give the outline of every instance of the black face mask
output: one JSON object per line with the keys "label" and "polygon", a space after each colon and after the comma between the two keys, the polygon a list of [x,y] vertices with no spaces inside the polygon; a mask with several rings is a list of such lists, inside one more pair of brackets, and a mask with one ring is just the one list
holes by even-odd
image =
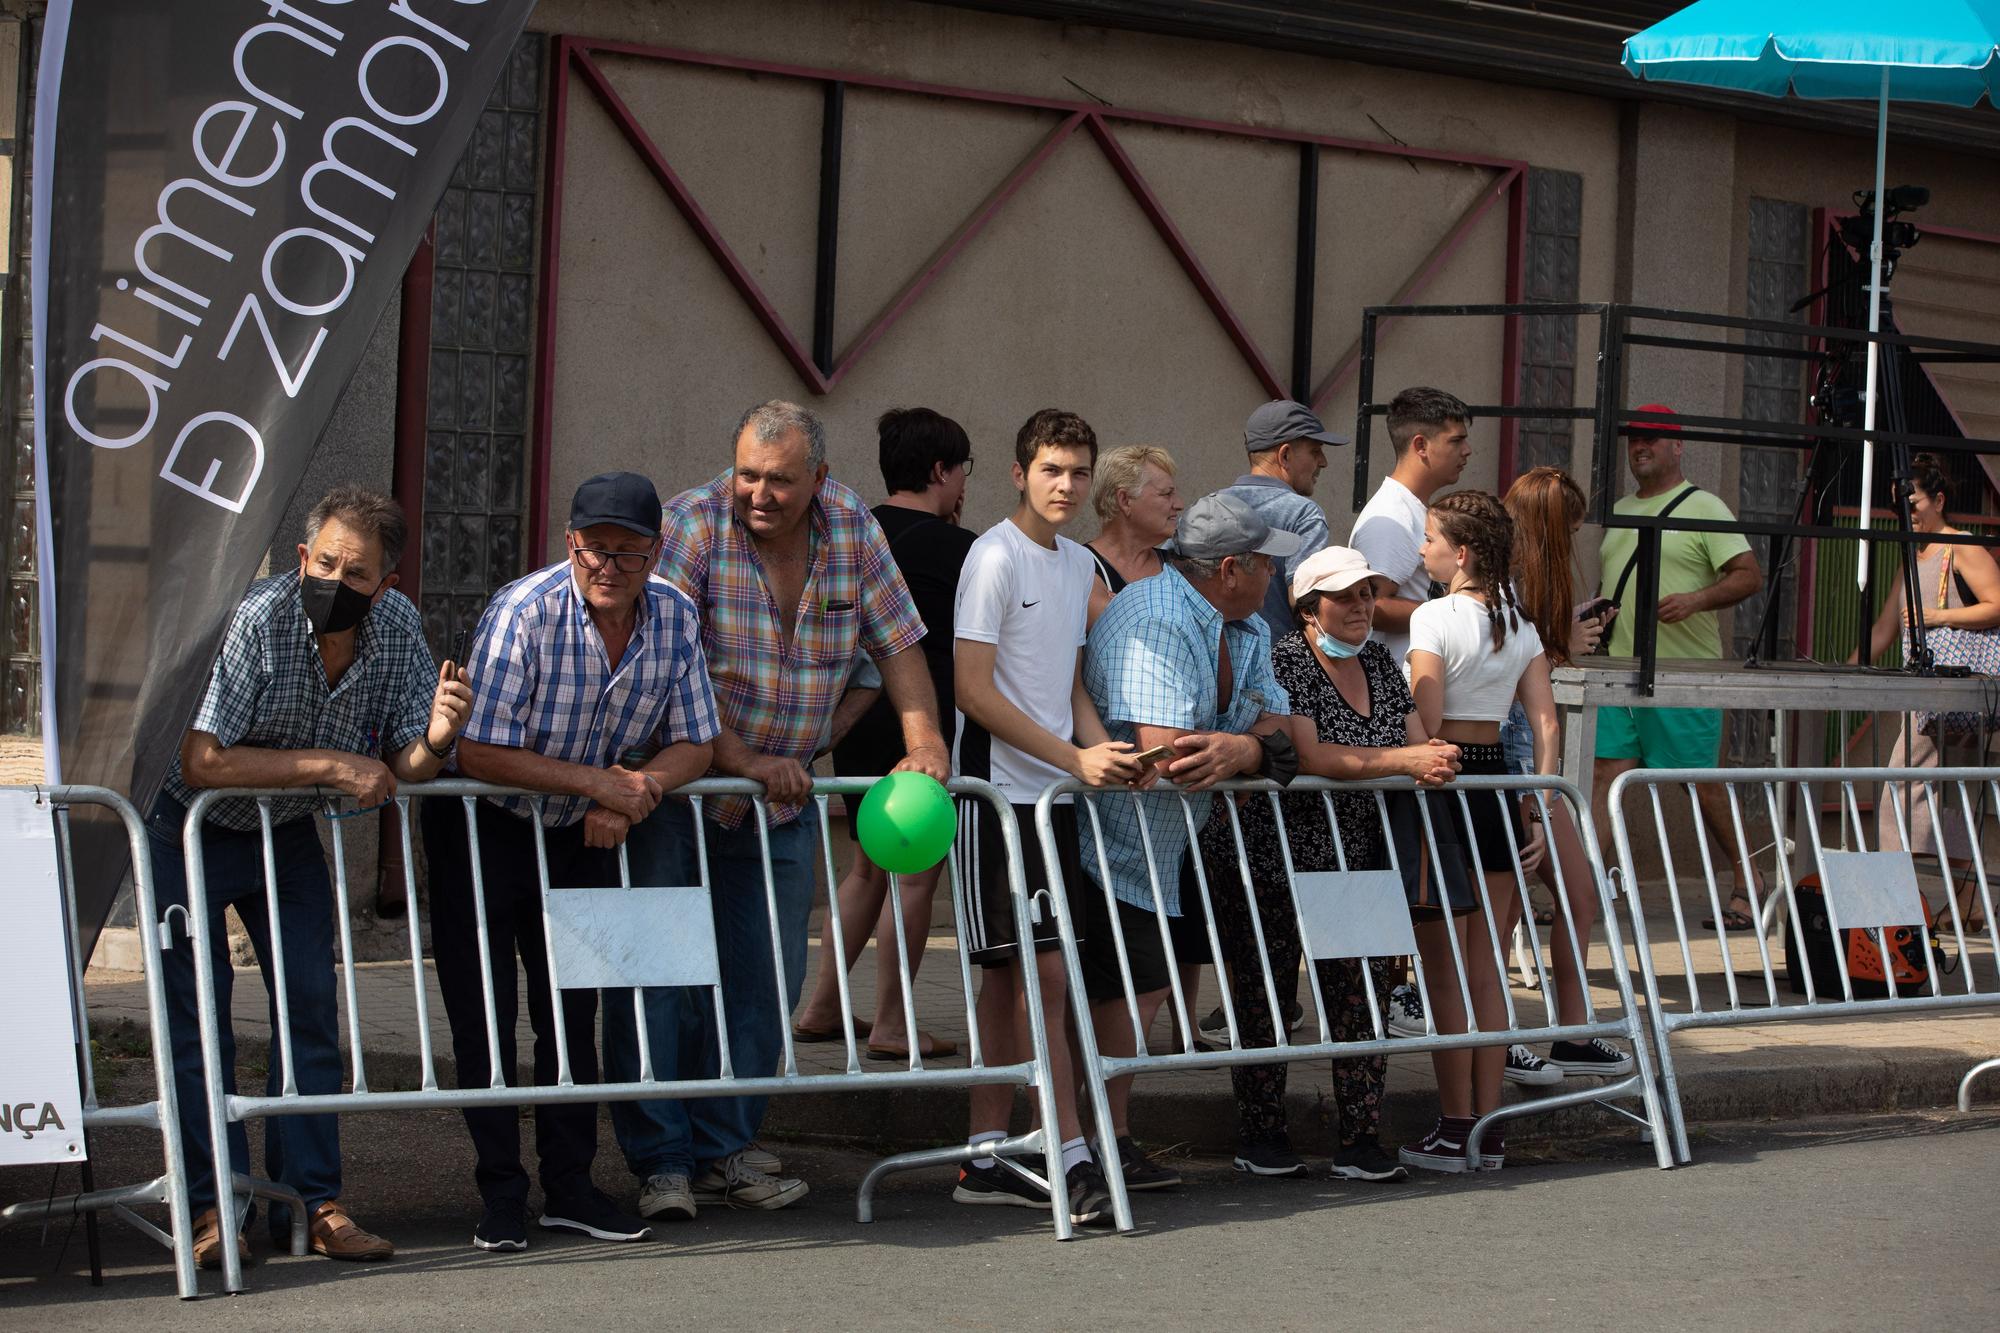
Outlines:
{"label": "black face mask", "polygon": [[301,596],[305,613],[316,634],[324,635],[343,632],[357,627],[368,614],[372,606],[372,596],[356,590],[342,581],[315,577],[308,574],[301,574]]}

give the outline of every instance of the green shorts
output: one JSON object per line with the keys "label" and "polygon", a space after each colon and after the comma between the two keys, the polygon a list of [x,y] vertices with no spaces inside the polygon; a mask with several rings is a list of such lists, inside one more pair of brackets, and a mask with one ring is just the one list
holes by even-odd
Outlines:
{"label": "green shorts", "polygon": [[1723,710],[1705,709],[1603,707],[1598,709],[1595,755],[1598,759],[1638,759],[1641,767],[1659,769],[1704,769],[1717,767],[1723,722]]}

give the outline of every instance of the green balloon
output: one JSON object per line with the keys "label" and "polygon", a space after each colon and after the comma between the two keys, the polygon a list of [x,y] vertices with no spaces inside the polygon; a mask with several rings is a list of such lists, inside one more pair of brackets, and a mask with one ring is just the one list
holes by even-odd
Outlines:
{"label": "green balloon", "polygon": [[885,776],[873,785],[863,798],[856,818],[861,848],[872,861],[892,873],[904,875],[920,873],[939,863],[949,851],[958,828],[953,799],[944,786],[922,772],[906,771]]}

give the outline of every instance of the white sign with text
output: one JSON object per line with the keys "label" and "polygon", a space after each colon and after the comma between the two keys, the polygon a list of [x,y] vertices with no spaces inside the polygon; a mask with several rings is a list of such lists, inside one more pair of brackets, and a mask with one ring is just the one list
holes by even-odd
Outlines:
{"label": "white sign with text", "polygon": [[0,1002],[8,1019],[0,1025],[0,1166],[81,1160],[84,1154],[81,1096],[75,1050],[74,1006],[51,807],[30,792],[0,792],[0,931]]}

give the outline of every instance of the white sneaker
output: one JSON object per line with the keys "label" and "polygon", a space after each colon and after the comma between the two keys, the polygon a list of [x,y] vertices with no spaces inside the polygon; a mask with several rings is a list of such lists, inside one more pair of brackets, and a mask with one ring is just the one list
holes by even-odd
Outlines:
{"label": "white sneaker", "polygon": [[771,1176],[783,1176],[784,1166],[780,1157],[766,1149],[758,1142],[752,1141],[740,1154],[743,1163],[750,1168]]}
{"label": "white sneaker", "polygon": [[1545,1087],[1563,1082],[1564,1073],[1524,1045],[1514,1044],[1508,1048],[1503,1076],[1506,1081]]}
{"label": "white sneaker", "polygon": [[714,1163],[692,1185],[695,1201],[706,1204],[725,1204],[732,1207],[771,1210],[781,1209],[803,1200],[810,1190],[803,1180],[774,1177],[747,1165],[744,1152],[739,1152]]}
{"label": "white sneaker", "polygon": [[663,1173],[649,1176],[639,1194],[638,1211],[643,1218],[666,1220],[693,1220],[697,1214],[697,1207],[690,1188],[689,1177],[679,1173]]}
{"label": "white sneaker", "polygon": [[1390,993],[1384,1015],[1386,1029],[1390,1035],[1405,1037],[1422,1037],[1428,1035],[1421,995],[1413,985],[1405,983],[1395,987]]}

